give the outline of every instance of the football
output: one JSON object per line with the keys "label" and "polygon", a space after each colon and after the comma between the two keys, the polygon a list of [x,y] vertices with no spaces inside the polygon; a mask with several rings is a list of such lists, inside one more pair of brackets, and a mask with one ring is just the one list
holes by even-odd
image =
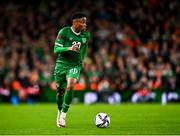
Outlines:
{"label": "football", "polygon": [[96,126],[99,128],[107,128],[109,126],[110,122],[110,118],[108,114],[104,113],[98,113],[95,117],[94,121]]}

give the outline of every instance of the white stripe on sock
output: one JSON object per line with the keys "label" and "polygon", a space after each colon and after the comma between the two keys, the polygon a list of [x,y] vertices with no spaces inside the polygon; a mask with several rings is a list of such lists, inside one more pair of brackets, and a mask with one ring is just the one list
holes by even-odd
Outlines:
{"label": "white stripe on sock", "polygon": [[62,103],[66,106],[71,106],[65,103]]}

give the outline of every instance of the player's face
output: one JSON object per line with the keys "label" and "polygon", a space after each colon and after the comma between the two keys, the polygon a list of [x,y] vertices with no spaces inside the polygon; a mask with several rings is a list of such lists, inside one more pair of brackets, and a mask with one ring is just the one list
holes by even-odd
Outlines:
{"label": "player's face", "polygon": [[81,31],[85,31],[87,26],[87,21],[86,17],[82,17],[82,18],[77,19],[76,25],[78,30]]}

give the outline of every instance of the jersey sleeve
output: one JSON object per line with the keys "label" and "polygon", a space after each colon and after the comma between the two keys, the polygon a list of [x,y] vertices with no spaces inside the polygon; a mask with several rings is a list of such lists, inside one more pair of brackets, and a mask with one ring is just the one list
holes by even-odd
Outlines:
{"label": "jersey sleeve", "polygon": [[56,54],[68,51],[68,48],[70,47],[64,47],[63,48],[66,37],[66,30],[65,29],[61,29],[58,34],[55,41],[54,52],[54,53],[58,53]]}

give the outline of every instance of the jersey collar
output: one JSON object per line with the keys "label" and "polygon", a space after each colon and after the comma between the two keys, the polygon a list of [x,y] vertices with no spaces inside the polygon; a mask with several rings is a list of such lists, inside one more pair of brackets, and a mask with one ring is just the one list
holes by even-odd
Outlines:
{"label": "jersey collar", "polygon": [[77,33],[74,31],[72,27],[71,28],[72,32],[76,35],[80,35],[81,32]]}

